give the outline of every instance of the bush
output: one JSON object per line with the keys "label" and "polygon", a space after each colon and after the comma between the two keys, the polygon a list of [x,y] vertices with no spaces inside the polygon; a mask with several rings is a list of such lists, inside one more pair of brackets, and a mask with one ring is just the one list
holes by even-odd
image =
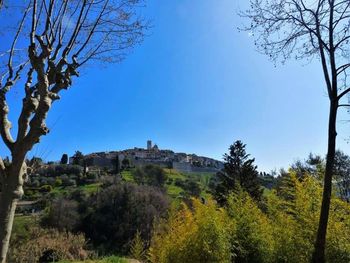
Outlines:
{"label": "bush", "polygon": [[203,204],[198,200],[194,200],[192,212],[188,205],[182,204],[182,208],[178,211],[172,211],[168,221],[160,225],[154,232],[149,250],[149,260],[153,263],[171,263],[175,262],[192,263],[200,263],[205,262],[218,263],[231,262],[232,256],[231,252],[232,246],[230,241],[234,230],[234,225],[232,225],[226,213],[223,209],[218,209],[215,204],[210,200],[207,204]]}
{"label": "bush", "polygon": [[62,179],[58,178],[56,178],[55,182],[55,186],[58,187],[60,187],[62,184]]}
{"label": "bush", "polygon": [[92,180],[97,180],[98,179],[98,175],[95,173],[88,173],[87,175],[87,179]]}
{"label": "bush", "polygon": [[51,177],[50,177],[46,179],[46,183],[51,186],[55,186],[56,179]]}
{"label": "bush", "polygon": [[[160,224],[154,233],[149,251],[150,261],[163,263],[172,262],[225,262],[229,260],[233,262],[266,263],[282,262],[289,263],[310,262],[315,240],[322,197],[322,184],[314,178],[306,175],[299,181],[296,176],[292,174],[285,178],[286,182],[279,189],[278,195],[274,190],[267,197],[266,205],[263,212],[250,195],[239,188],[229,196],[226,206],[219,209],[210,201],[205,205],[196,200],[190,207],[185,205],[178,211],[172,211],[168,221]],[[331,204],[326,249],[327,262],[343,263],[350,262],[350,205],[333,195]]]}
{"label": "bush", "polygon": [[133,171],[133,176],[135,180],[138,184],[145,185],[149,185],[158,187],[162,187],[164,186],[166,181],[167,181],[167,176],[163,169],[158,166],[149,164],[141,168],[137,168],[137,169]]}
{"label": "bush", "polygon": [[28,263],[49,262],[61,260],[84,260],[88,258],[89,254],[85,249],[86,243],[85,239],[83,235],[74,235],[70,233],[62,233],[55,230],[46,230],[36,227],[31,229],[30,239],[23,243],[21,243],[17,246],[15,245],[10,247],[9,256],[9,262],[18,263]]}
{"label": "bush", "polygon": [[76,186],[76,181],[74,179],[70,179],[67,175],[67,177],[62,178],[62,186],[68,187],[71,186]]}
{"label": "bush", "polygon": [[228,198],[227,209],[229,215],[232,221],[234,222],[236,230],[234,237],[235,250],[234,250],[236,257],[235,262],[259,263],[268,262],[272,262],[273,246],[273,240],[270,222],[267,217],[258,207],[249,194],[240,189]]}
{"label": "bush", "polygon": [[72,231],[76,230],[80,221],[80,216],[78,212],[78,204],[76,201],[68,199],[61,197],[54,200],[47,210],[41,221],[42,225],[45,226],[56,228],[61,231],[65,230]]}
{"label": "bush", "polygon": [[42,185],[39,190],[39,191],[43,193],[47,193],[51,192],[53,188],[52,187],[51,185]]}
{"label": "bush", "polygon": [[137,231],[135,236],[131,243],[130,250],[130,255],[133,259],[142,260],[144,259],[145,253],[145,244],[141,237],[141,235],[140,231]]}
{"label": "bush", "polygon": [[89,208],[85,215],[81,229],[97,248],[98,246],[101,251],[110,253],[114,252],[127,254],[129,251],[131,242],[139,229],[141,237],[147,245],[151,237],[151,233],[154,222],[165,215],[168,207],[168,199],[160,190],[147,186],[139,186],[135,184],[118,182],[118,184],[112,185],[102,190],[89,200],[85,206]]}
{"label": "bush", "polygon": [[179,178],[176,178],[175,180],[175,184],[174,182],[175,186],[177,186],[183,188],[185,184],[185,181]]}

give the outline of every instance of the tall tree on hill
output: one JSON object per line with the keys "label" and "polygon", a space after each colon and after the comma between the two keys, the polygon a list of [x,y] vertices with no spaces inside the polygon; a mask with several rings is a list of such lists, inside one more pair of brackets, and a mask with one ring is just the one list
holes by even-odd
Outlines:
{"label": "tall tree on hill", "polygon": [[83,164],[84,156],[82,152],[80,151],[75,151],[75,153],[72,158],[73,160],[73,164],[76,165],[81,165]]}
{"label": "tall tree on hill", "polygon": [[63,154],[60,161],[60,164],[68,164],[68,155],[67,154]]}
{"label": "tall tree on hill", "polygon": [[117,153],[116,156],[112,161],[112,165],[114,165],[115,173],[118,175],[119,174],[121,169],[120,168],[120,163],[119,156]]}
{"label": "tall tree on hill", "polygon": [[256,47],[275,61],[280,58],[284,61],[292,57],[309,60],[315,57],[319,59],[327,90],[329,102],[328,143],[322,202],[316,241],[312,262],[325,262],[326,237],[332,188],[332,177],[334,173],[334,167],[336,147],[336,138],[337,134],[336,127],[338,108],[350,106],[348,102],[342,102],[350,90],[347,76],[350,68],[349,58],[350,46],[350,0],[317,0],[313,1],[299,0],[250,0],[250,9],[242,15],[252,20],[249,26],[245,29],[256,36]]}
{"label": "tall tree on hill", "polygon": [[228,196],[237,188],[237,184],[250,194],[255,200],[260,200],[262,195],[262,190],[259,181],[257,167],[254,163],[255,159],[254,158],[250,159],[245,149],[246,145],[239,140],[233,143],[229,148],[229,154],[225,154],[224,157],[225,164],[223,170],[217,173],[213,180],[214,180],[213,191],[214,196],[218,203],[222,205],[226,203]]}
{"label": "tall tree on hill", "polygon": [[[5,166],[0,158],[0,179],[1,183],[0,204],[0,262],[5,263],[17,203],[23,194],[23,179],[27,174],[26,156],[35,144],[39,142],[41,136],[45,135],[50,131],[45,123],[52,104],[60,99],[61,93],[72,85],[73,78],[79,76],[78,70],[89,65],[120,62],[132,48],[142,40],[147,23],[141,20],[137,14],[137,10],[140,1],[136,0],[67,0],[63,1],[51,0],[25,0],[21,1],[8,1],[6,8],[0,11],[0,31],[2,35],[0,57],[0,134],[3,141],[11,153],[11,161],[9,166]],[[22,105],[17,121],[17,132],[16,137],[12,137],[11,124],[9,117],[9,104],[17,97],[22,96]],[[17,94],[9,102],[8,95],[13,92]],[[4,40],[11,40],[5,48]]]}

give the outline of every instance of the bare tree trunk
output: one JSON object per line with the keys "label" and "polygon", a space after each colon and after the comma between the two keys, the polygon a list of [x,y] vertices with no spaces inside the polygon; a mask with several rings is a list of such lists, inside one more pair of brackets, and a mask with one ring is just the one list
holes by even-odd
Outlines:
{"label": "bare tree trunk", "polygon": [[332,189],[332,180],[336,147],[336,138],[337,134],[336,129],[336,124],[338,103],[339,102],[331,101],[329,118],[328,137],[328,146],[326,162],[326,169],[324,179],[324,183],[322,203],[318,229],[312,261],[314,263],[325,263],[325,257],[326,237],[330,206],[331,197]]}
{"label": "bare tree trunk", "polygon": [[8,176],[4,179],[2,187],[2,191],[0,197],[0,263],[6,263],[6,256],[8,251],[10,238],[16,209],[17,203],[23,194],[23,188],[24,162],[22,165],[9,167],[9,172]]}

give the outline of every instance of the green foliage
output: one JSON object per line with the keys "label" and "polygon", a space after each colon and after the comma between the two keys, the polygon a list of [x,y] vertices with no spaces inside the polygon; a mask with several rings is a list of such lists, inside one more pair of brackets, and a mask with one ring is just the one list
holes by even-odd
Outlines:
{"label": "green foliage", "polygon": [[40,187],[39,191],[43,193],[47,193],[51,192],[53,188],[52,187],[51,185],[44,185]]}
{"label": "green foliage", "polygon": [[350,202],[350,156],[347,155],[341,151],[337,151],[335,157],[334,178],[336,182],[336,189],[343,200]]}
{"label": "green foliage", "polygon": [[225,154],[224,157],[225,162],[223,170],[217,173],[215,177],[213,177],[211,185],[213,192],[214,197],[220,205],[224,205],[227,201],[227,199],[232,192],[236,189],[238,185],[250,194],[254,199],[259,201],[262,196],[262,189],[259,182],[257,167],[254,163],[255,159],[249,159],[250,155],[246,153],[245,149],[246,145],[239,140],[229,147],[229,154]]}
{"label": "green foliage", "polygon": [[130,168],[130,160],[125,157],[122,161],[122,169],[126,169]]}
{"label": "green foliage", "polygon": [[226,213],[223,209],[217,209],[216,205],[211,200],[207,204],[203,204],[198,200],[193,200],[193,207],[192,211],[185,203],[179,211],[172,211],[168,221],[161,224],[155,232],[152,239],[149,251],[149,260],[154,263],[170,263],[174,262],[193,263],[211,262],[212,263],[230,262],[231,258],[231,245],[230,240],[234,227],[230,224],[229,219]]}
{"label": "green foliage", "polygon": [[141,232],[139,231],[137,231],[134,238],[131,243],[130,250],[130,256],[135,259],[140,260],[144,259],[145,253],[145,244],[143,240],[142,241]]}
{"label": "green foliage", "polygon": [[149,185],[159,187],[164,187],[165,183],[167,179],[167,176],[165,172],[161,167],[154,165],[150,164],[140,168],[138,168],[132,172],[135,181],[139,184],[145,185]]}
{"label": "green foliage", "polygon": [[46,212],[42,218],[42,225],[46,226],[53,227],[61,231],[72,231],[76,229],[78,224],[79,224],[80,218],[78,211],[78,204],[76,201],[67,199],[62,197],[60,197],[52,201]]}
{"label": "green foliage", "polygon": [[58,178],[56,178],[55,183],[55,187],[60,187],[62,184],[62,179]]}
{"label": "green foliage", "polygon": [[72,158],[73,158],[73,164],[76,165],[81,165],[83,164],[84,156],[82,153],[83,152],[77,151],[75,151],[75,153]]}
{"label": "green foliage", "polygon": [[273,238],[271,232],[271,223],[266,216],[258,207],[250,195],[239,188],[236,193],[231,195],[228,199],[227,208],[228,213],[232,221],[234,222],[236,231],[234,237],[235,250],[234,251],[236,255],[235,262],[248,262],[255,263],[271,262],[273,247]]}
{"label": "green foliage", "polygon": [[149,242],[154,221],[164,216],[168,207],[168,199],[161,190],[148,186],[140,186],[132,183],[120,182],[102,189],[83,204],[86,209],[80,229],[92,242],[99,251],[103,253],[128,253],[130,250],[130,245],[136,233],[139,229],[142,238],[146,243]]}
{"label": "green foliage", "polygon": [[68,155],[67,154],[63,154],[60,161],[60,164],[68,164]]}
{"label": "green foliage", "polygon": [[[310,262],[317,228],[322,197],[322,186],[319,181],[312,176],[305,175],[301,178],[293,171],[284,177],[283,183],[277,191],[271,191],[266,197],[266,204],[263,212],[256,202],[249,194],[239,187],[229,196],[225,207],[219,208],[210,201],[205,205],[196,200],[191,208],[185,205],[178,211],[174,210],[170,213],[169,220],[158,227],[153,236],[149,253],[151,262],[224,262],[230,259],[234,262],[273,263],[277,262],[292,263],[304,263]],[[345,263],[350,262],[350,205],[333,195],[331,204],[326,251],[327,263]],[[223,249],[229,247],[229,258],[219,257],[215,254],[224,255]]]}

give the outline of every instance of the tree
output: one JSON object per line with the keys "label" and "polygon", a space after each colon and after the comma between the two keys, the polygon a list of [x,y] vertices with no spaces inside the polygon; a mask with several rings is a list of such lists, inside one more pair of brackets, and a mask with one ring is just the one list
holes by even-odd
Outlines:
{"label": "tree", "polygon": [[68,164],[68,155],[67,154],[63,154],[61,158],[60,164]]}
{"label": "tree", "polygon": [[319,173],[323,170],[324,162],[323,158],[321,156],[310,153],[307,159],[303,161],[299,160],[298,160],[292,164],[290,169],[294,172],[295,172],[297,176],[299,179],[303,179],[306,175],[311,175],[315,177],[318,177]]}
{"label": "tree", "polygon": [[117,175],[119,174],[121,169],[120,168],[120,163],[119,156],[120,155],[116,154],[116,157],[111,161],[113,166],[114,166],[115,172]]}
{"label": "tree", "polygon": [[214,196],[218,203],[222,205],[226,203],[228,197],[237,187],[237,183],[246,191],[256,200],[260,200],[262,194],[262,190],[259,181],[257,167],[254,163],[255,159],[249,159],[250,155],[246,153],[245,149],[246,145],[239,140],[233,143],[229,148],[229,154],[224,154],[224,161],[225,161],[223,170],[217,173],[213,180],[214,180]]}
{"label": "tree", "polygon": [[82,153],[83,152],[77,151],[75,151],[75,153],[72,158],[73,160],[73,164],[76,165],[81,165],[83,164],[84,156]]}
{"label": "tree", "polygon": [[251,19],[251,24],[245,29],[256,35],[256,45],[258,50],[269,56],[272,60],[277,61],[280,57],[283,62],[293,56],[297,59],[310,59],[317,57],[320,61],[329,99],[328,141],[323,194],[319,223],[313,258],[313,262],[325,262],[325,251],[326,237],[332,187],[332,180],[336,148],[336,125],[338,109],[342,107],[349,107],[349,104],[341,102],[350,91],[349,84],[346,77],[350,66],[348,59],[350,34],[349,26],[350,20],[350,1],[338,0],[319,0],[315,1],[295,0],[290,1],[282,0],[251,0],[251,9],[241,15]]}
{"label": "tree", "polygon": [[135,180],[138,184],[154,186],[162,188],[164,185],[167,179],[167,175],[166,174],[162,168],[156,165],[148,164],[150,165],[143,166],[145,167],[138,168],[134,171],[133,172],[133,176]]}
{"label": "tree", "polygon": [[347,155],[341,151],[337,150],[339,151],[336,151],[335,160],[334,174],[337,185],[337,188],[339,192],[340,197],[344,200],[348,202],[350,202],[350,156]]}
{"label": "tree", "polygon": [[[136,9],[139,5],[139,0],[103,0],[99,1],[87,0],[76,1],[72,0],[63,1],[47,0],[26,0],[11,7],[8,3],[8,8],[0,13],[1,19],[0,31],[5,36],[1,39],[13,39],[0,57],[0,134],[3,141],[11,153],[11,164],[7,167],[0,160],[0,179],[2,184],[0,199],[0,262],[5,262],[17,202],[23,196],[23,177],[27,170],[25,159],[27,154],[40,139],[40,137],[47,134],[49,130],[45,123],[52,104],[60,99],[61,93],[72,85],[73,78],[79,76],[78,69],[92,64],[116,63],[120,62],[132,48],[142,40],[147,23],[136,14]],[[17,133],[16,140],[12,135],[9,117],[9,106],[8,95],[15,88],[17,94],[21,85],[24,89],[18,94],[23,94],[22,106],[18,117]],[[15,18],[19,18],[15,30],[12,30]],[[22,77],[23,81],[18,81]]]}
{"label": "tree", "polygon": [[130,183],[122,182],[117,183],[102,189],[93,197],[87,200],[85,206],[87,209],[87,213],[83,219],[81,229],[92,242],[95,245],[111,253],[116,252],[121,253],[125,253],[129,252],[131,243],[139,229],[142,240],[147,244],[149,243],[155,222],[166,216],[169,203],[167,196],[159,189],[147,186],[142,186]]}
{"label": "tree", "polygon": [[122,161],[122,169],[126,169],[130,167],[130,160],[125,157]]}

